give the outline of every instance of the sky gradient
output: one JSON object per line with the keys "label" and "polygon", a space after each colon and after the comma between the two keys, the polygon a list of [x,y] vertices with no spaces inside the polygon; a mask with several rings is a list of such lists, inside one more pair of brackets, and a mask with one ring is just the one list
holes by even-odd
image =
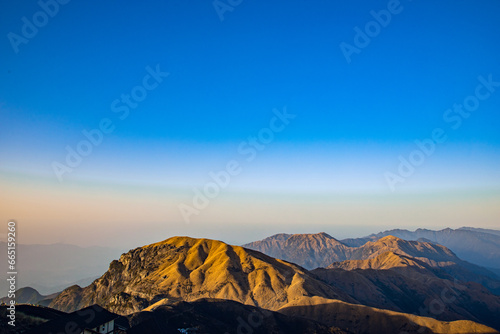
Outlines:
{"label": "sky gradient", "polygon": [[[43,6],[34,1],[0,5],[0,126],[0,220],[17,219],[20,243],[64,243],[132,247],[178,235],[205,236],[239,244],[279,232],[296,233],[324,231],[336,237],[360,236],[390,228],[500,227],[500,121],[500,4],[496,1],[384,1],[368,2],[334,1],[248,1],[187,3],[180,1],[137,3],[130,1],[98,1],[58,3],[44,0],[53,15],[43,14]],[[211,198],[203,191],[230,162],[237,163],[237,171]],[[72,165],[68,164],[68,151],[87,153]],[[415,142],[428,143],[436,130],[441,141],[421,147]],[[348,44],[358,50],[346,58],[341,46]],[[205,195],[208,204],[195,205],[197,191]],[[88,147],[86,133],[93,133],[95,143]],[[390,12],[383,25],[373,22]],[[26,24],[35,24],[36,34]]]}

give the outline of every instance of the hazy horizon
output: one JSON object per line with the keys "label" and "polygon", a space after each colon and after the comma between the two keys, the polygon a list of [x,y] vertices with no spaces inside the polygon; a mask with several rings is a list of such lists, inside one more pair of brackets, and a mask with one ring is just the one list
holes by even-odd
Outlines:
{"label": "hazy horizon", "polygon": [[[223,233],[210,231],[193,232],[192,234],[174,234],[162,236],[146,236],[138,239],[116,242],[105,244],[93,244],[80,243],[76,239],[74,243],[63,242],[29,243],[18,243],[18,245],[37,246],[63,245],[84,248],[102,247],[116,250],[125,251],[136,248],[163,241],[173,237],[186,237],[208,239],[219,240],[228,244],[239,246],[252,242],[264,239],[277,234],[311,234],[326,233],[338,240],[366,237],[370,235],[397,229],[407,230],[413,232],[419,229],[425,229],[434,231],[438,231],[452,227],[433,228],[431,227],[424,228],[420,227],[408,228],[403,229],[396,226],[378,229],[365,226],[353,233],[351,228],[347,226],[338,226],[333,230],[314,230],[314,228],[305,228],[292,231],[281,230],[268,232],[264,231],[256,231],[251,229],[243,230],[246,236],[234,237],[234,231],[227,231]],[[459,226],[451,229],[470,228],[470,226]],[[490,230],[500,231],[497,227],[491,227]],[[478,226],[479,229],[489,229],[484,227]],[[0,241],[1,244],[6,242]]]}

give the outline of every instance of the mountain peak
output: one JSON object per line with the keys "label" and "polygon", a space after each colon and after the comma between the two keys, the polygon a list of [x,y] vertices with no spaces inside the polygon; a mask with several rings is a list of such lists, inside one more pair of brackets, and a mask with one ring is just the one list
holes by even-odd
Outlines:
{"label": "mountain peak", "polygon": [[404,240],[395,236],[391,235],[388,235],[384,237],[378,240],[378,241],[382,242],[383,241],[404,241]]}
{"label": "mountain peak", "polygon": [[286,239],[279,240],[275,239],[265,239],[247,244],[242,246],[259,251],[274,257],[299,264],[307,269],[311,269],[319,267],[325,267],[336,261],[342,261],[346,259],[345,254],[351,248],[324,232],[312,234],[295,234],[291,235]]}
{"label": "mountain peak", "polygon": [[218,241],[216,240],[201,238],[195,238],[187,236],[174,236],[158,242],[144,246],[145,247],[151,247],[170,244],[189,243],[202,241],[207,240],[205,241],[216,242]]}
{"label": "mountain peak", "polygon": [[318,236],[330,239],[333,239],[338,240],[336,239],[330,235],[325,232],[322,232],[315,234],[318,235]]}
{"label": "mountain peak", "polygon": [[319,232],[321,233],[300,234],[294,234],[290,236],[287,240],[300,239],[302,239],[307,240],[305,239],[314,240],[335,240],[335,241],[340,243],[338,240],[328,234],[324,232]]}

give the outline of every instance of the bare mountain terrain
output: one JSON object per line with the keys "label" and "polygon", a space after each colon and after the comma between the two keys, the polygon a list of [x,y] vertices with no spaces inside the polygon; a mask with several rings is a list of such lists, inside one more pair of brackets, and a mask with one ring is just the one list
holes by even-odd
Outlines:
{"label": "bare mountain terrain", "polygon": [[[292,263],[273,258],[256,251],[237,246],[232,246],[219,241],[184,237],[174,237],[161,242],[132,250],[111,263],[107,272],[86,288],[76,286],[65,289],[49,306],[66,311],[73,311],[96,303],[114,312],[125,315],[146,310],[154,311],[181,301],[193,302],[201,299],[212,298],[230,300],[262,309],[276,311],[291,316],[300,316],[352,333],[364,333],[368,327],[371,333],[407,332],[412,333],[494,333],[493,328],[468,320],[445,322],[434,319],[362,305],[360,301],[333,285],[327,280]],[[321,238],[310,242],[320,242]]]}

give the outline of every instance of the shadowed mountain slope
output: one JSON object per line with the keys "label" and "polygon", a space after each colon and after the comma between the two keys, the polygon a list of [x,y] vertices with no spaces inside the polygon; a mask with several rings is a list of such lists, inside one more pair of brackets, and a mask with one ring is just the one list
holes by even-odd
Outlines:
{"label": "shadowed mountain slope", "polygon": [[286,334],[311,334],[315,333],[334,334],[342,334],[346,332],[332,326],[328,326],[305,318],[287,316],[283,314],[231,301],[211,299],[203,299],[192,302],[177,302],[170,305],[163,305],[156,307],[149,311],[138,312],[127,316],[131,329],[126,333],[131,334],[154,334],[179,332],[178,329],[196,329],[191,332],[216,334],[223,333],[248,333],[263,334],[267,333]]}
{"label": "shadowed mountain slope", "polygon": [[319,268],[312,271],[322,280],[347,293],[364,305],[396,311],[433,317],[439,320],[448,321],[466,319],[482,323],[495,328],[500,328],[500,297],[493,294],[478,283],[470,282],[464,282],[457,280],[451,275],[418,259],[390,252],[386,252],[368,260],[357,260],[345,261],[332,264],[328,269]]}
{"label": "shadowed mountain slope", "polygon": [[320,319],[325,325],[334,325],[348,331],[355,333],[385,334],[390,333],[410,334],[425,333],[452,333],[456,334],[485,333],[499,333],[490,327],[466,320],[447,322],[438,321],[432,318],[418,316],[347,303],[333,300],[326,300],[320,297],[313,297],[311,298],[298,300],[285,307],[280,310],[281,313],[291,316],[296,316],[314,319]]}

